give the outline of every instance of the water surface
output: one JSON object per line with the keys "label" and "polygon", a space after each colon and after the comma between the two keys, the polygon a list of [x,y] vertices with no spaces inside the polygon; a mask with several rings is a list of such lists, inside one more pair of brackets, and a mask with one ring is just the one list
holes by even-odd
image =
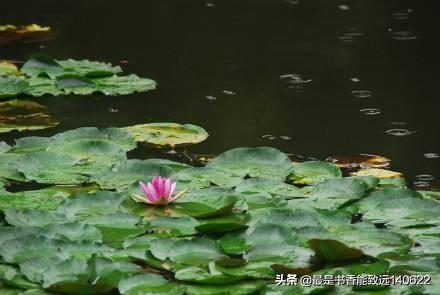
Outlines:
{"label": "water surface", "polygon": [[[439,101],[439,78],[440,26],[436,1],[394,1],[372,0],[350,1],[310,0],[221,0],[216,1],[142,0],[121,1],[87,0],[64,1],[54,0],[1,0],[0,5],[1,22],[15,24],[37,23],[53,27],[58,33],[58,39],[43,45],[20,45],[1,48],[1,59],[23,60],[28,54],[41,52],[59,59],[70,58],[108,61],[116,64],[124,59],[129,63],[121,65],[125,71],[154,79],[159,83],[156,91],[119,97],[91,96],[46,97],[39,99],[61,123],[58,127],[36,132],[13,133],[0,136],[0,140],[10,140],[23,136],[37,135],[48,136],[65,130],[86,126],[110,127],[150,122],[167,122],[192,123],[204,127],[210,134],[209,140],[188,149],[193,153],[219,153],[231,148],[245,146],[274,146],[285,152],[323,159],[330,155],[346,155],[364,153],[383,155],[392,159],[392,169],[403,172],[410,181],[418,181],[416,175],[430,175],[438,179],[440,175],[440,157],[431,156],[440,154]],[[148,153],[137,151],[136,157],[149,157]]]}

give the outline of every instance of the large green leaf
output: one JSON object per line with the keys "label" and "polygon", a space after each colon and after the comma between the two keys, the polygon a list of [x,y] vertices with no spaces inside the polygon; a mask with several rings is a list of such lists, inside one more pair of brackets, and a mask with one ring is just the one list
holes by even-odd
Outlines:
{"label": "large green leaf", "polygon": [[187,236],[196,234],[197,232],[194,228],[199,225],[199,222],[195,219],[191,217],[187,216],[179,217],[174,217],[162,216],[164,217],[159,217],[148,220],[149,229],[164,236]]}
{"label": "large green leaf", "polygon": [[46,75],[52,78],[56,77],[56,76],[64,74],[66,71],[58,62],[51,58],[46,56],[40,55],[34,55],[28,59],[26,63],[22,66],[21,71],[23,73],[30,76],[35,76]]}
{"label": "large green leaf", "polygon": [[91,79],[75,74],[67,74],[57,77],[56,86],[62,90],[67,94],[90,95],[94,93],[102,93],[106,95],[124,95],[136,92],[144,92],[155,89],[156,85],[155,81],[148,79],[139,77],[133,74],[125,76],[113,76],[101,78]]}
{"label": "large green leaf", "polygon": [[254,195],[259,194],[263,192],[266,192],[274,195],[278,195],[286,197],[302,196],[300,189],[292,185],[287,184],[283,182],[269,178],[251,178],[241,183],[236,187],[236,191],[242,194],[247,195]]}
{"label": "large green leaf", "polygon": [[175,123],[152,123],[148,124],[136,125],[123,128],[122,129],[132,134],[138,142],[145,142],[155,146],[169,146],[173,147],[181,145],[195,144],[205,140],[208,136],[208,133],[202,128],[198,126],[189,124],[182,125]]}
{"label": "large green leaf", "polygon": [[170,295],[177,295],[184,294],[184,288],[181,287],[174,283],[169,282],[161,276],[156,274],[136,274],[138,275],[131,276],[124,279],[119,283],[119,293],[126,295],[137,295],[141,294],[146,295],[159,295],[163,294]]}
{"label": "large green leaf", "polygon": [[253,294],[258,293],[259,290],[263,289],[264,285],[264,281],[247,281],[235,283],[225,286],[205,285],[207,286],[199,285],[186,285],[186,293],[189,295],[238,295]]}
{"label": "large green leaf", "polygon": [[70,219],[74,219],[78,220],[90,217],[97,216],[108,215],[113,214],[119,211],[121,204],[125,198],[121,195],[117,193],[105,191],[100,192],[96,192],[91,194],[83,193],[79,193],[71,197],[66,199],[62,202],[58,208],[58,213],[63,214]]}
{"label": "large green leaf", "polygon": [[310,188],[306,198],[291,201],[292,205],[301,204],[315,208],[324,209],[337,209],[343,206],[351,203],[365,196],[370,186],[365,182],[356,178],[344,177],[346,178],[334,178],[325,180]]}
{"label": "large green leaf", "polygon": [[358,205],[360,212],[362,212],[364,218],[376,223],[385,223],[389,225],[400,227],[407,227],[434,224],[432,225],[440,224],[440,220],[438,218],[438,212],[440,212],[440,204],[438,201],[427,199],[423,199],[420,194],[408,189],[400,188],[384,188],[386,189],[374,192],[367,198],[363,200]]}
{"label": "large green leaf", "polygon": [[207,165],[207,167],[220,169],[240,176],[261,177],[283,180],[293,171],[293,165],[288,156],[275,148],[265,147],[261,147],[259,148],[239,148],[228,151],[211,160]]}
{"label": "large green leaf", "polygon": [[106,246],[92,242],[86,241],[71,242],[58,239],[52,239],[37,235],[28,234],[26,235],[10,239],[3,242],[0,250],[0,254],[5,261],[12,263],[20,263],[29,259],[38,258],[51,257],[55,256],[62,257],[77,256],[88,257],[95,253],[100,253],[110,251],[110,248]]}
{"label": "large green leaf", "polygon": [[191,191],[186,194],[173,204],[173,210],[178,213],[198,218],[209,217],[226,214],[231,211],[235,204],[237,199],[233,190],[219,188],[210,188]]}
{"label": "large green leaf", "polygon": [[62,187],[50,187],[44,189],[27,191],[17,192],[16,193],[2,192],[0,190],[0,211],[5,210],[10,208],[17,209],[30,209],[51,210],[55,210],[60,203],[67,197],[73,193],[68,190],[74,191],[76,189],[73,187],[66,189]]}
{"label": "large green leaf", "polygon": [[7,77],[0,77],[0,98],[2,98],[13,97],[25,92],[28,88],[28,83],[23,77],[9,76]]}
{"label": "large green leaf", "polygon": [[115,189],[120,190],[133,183],[137,193],[141,193],[137,189],[139,186],[138,182],[141,180],[148,183],[155,176],[169,176],[173,171],[169,166],[151,163],[147,159],[146,161],[138,160],[127,160],[116,164],[103,171],[92,176],[91,180],[96,182],[104,189]]}
{"label": "large green leaf", "polygon": [[188,267],[178,270],[175,274],[175,278],[180,281],[202,284],[206,284],[221,285],[230,284],[241,280],[246,276],[234,276],[228,275],[216,270],[215,263],[210,263],[209,267],[202,267],[192,266]]}
{"label": "large green leaf", "polygon": [[338,167],[333,164],[327,162],[315,161],[307,161],[309,162],[297,163],[294,164],[294,173],[288,178],[297,184],[305,184],[309,185],[318,183],[326,179],[331,178],[335,178],[342,177],[341,171]]}
{"label": "large green leaf", "polygon": [[[168,259],[176,263],[191,265],[206,265],[213,260],[224,258],[226,256],[219,249],[215,240],[203,238],[196,238],[192,239],[186,239],[172,240],[156,239],[151,242],[151,253],[157,258],[161,260]],[[164,246],[164,241],[167,241],[167,246]]]}
{"label": "large green leaf", "polygon": [[199,168],[192,168],[183,170],[174,175],[175,178],[178,182],[179,187],[182,188],[194,189],[207,188],[212,185],[216,185],[221,187],[230,188],[236,186],[243,181],[242,177],[217,169],[205,167]]}

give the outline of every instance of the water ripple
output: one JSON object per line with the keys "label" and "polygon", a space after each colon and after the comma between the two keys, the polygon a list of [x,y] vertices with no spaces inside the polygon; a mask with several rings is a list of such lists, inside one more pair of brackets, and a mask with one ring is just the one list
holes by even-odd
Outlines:
{"label": "water ripple", "polygon": [[437,153],[425,153],[424,156],[425,158],[430,159],[436,159],[440,158],[440,155]]}
{"label": "water ripple", "polygon": [[351,92],[355,97],[360,98],[368,98],[372,97],[373,94],[372,91],[364,90],[356,90]]}
{"label": "water ripple", "polygon": [[410,31],[396,31],[392,32],[392,38],[396,40],[404,40],[402,41],[410,40],[414,40],[418,38],[418,36],[414,33]]}
{"label": "water ripple", "polygon": [[395,136],[406,136],[414,133],[417,131],[412,131],[405,129],[391,129],[386,131],[387,134]]}
{"label": "water ripple", "polygon": [[360,112],[366,115],[377,115],[381,113],[381,110],[377,108],[364,108],[366,109],[361,109]]}

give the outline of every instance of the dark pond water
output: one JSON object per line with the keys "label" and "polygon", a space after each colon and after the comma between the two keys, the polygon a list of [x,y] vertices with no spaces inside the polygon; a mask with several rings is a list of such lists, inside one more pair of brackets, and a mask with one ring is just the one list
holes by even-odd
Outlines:
{"label": "dark pond water", "polygon": [[59,127],[37,132],[14,133],[0,136],[0,140],[10,140],[19,136],[48,135],[83,126],[123,126],[148,122],[166,122],[192,123],[204,127],[211,135],[207,141],[188,150],[195,153],[217,153],[239,146],[274,146],[286,152],[325,159],[328,155],[370,153],[392,158],[392,169],[404,172],[409,180],[414,181],[417,174],[429,174],[440,178],[440,159],[431,157],[440,154],[439,112],[440,108],[439,73],[440,34],[439,9],[435,0],[416,1],[370,0],[355,1],[307,0],[133,0],[129,1],[89,0],[62,1],[56,0],[0,0],[1,23],[22,24],[35,23],[52,26],[60,35],[42,48],[38,45],[16,46],[1,48],[1,58],[23,60],[28,53],[42,52],[59,59],[68,58],[99,60],[115,63],[127,59],[124,70],[159,81],[158,90],[146,93],[116,97],[95,96],[47,97],[40,99],[61,122]]}

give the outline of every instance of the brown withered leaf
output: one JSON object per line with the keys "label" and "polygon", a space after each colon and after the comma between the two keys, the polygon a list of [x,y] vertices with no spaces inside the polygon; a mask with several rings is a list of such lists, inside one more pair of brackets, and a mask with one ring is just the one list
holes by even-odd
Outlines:
{"label": "brown withered leaf", "polygon": [[48,41],[54,39],[55,36],[52,31],[50,27],[43,27],[36,24],[29,25],[18,26],[10,25],[6,25],[0,26],[0,46],[4,46],[16,43],[34,43]]}
{"label": "brown withered leaf", "polygon": [[364,169],[373,168],[385,168],[390,166],[391,159],[386,158],[381,156],[368,154],[358,154],[360,155],[340,156],[331,156],[326,159],[326,161],[330,162],[341,168],[354,169],[360,168]]}
{"label": "brown withered leaf", "polygon": [[18,100],[16,99],[4,102],[0,102],[0,133],[9,132],[15,130],[21,131],[28,130],[38,130],[53,127],[59,124],[58,120],[43,112],[48,108],[35,102],[24,100]]}

